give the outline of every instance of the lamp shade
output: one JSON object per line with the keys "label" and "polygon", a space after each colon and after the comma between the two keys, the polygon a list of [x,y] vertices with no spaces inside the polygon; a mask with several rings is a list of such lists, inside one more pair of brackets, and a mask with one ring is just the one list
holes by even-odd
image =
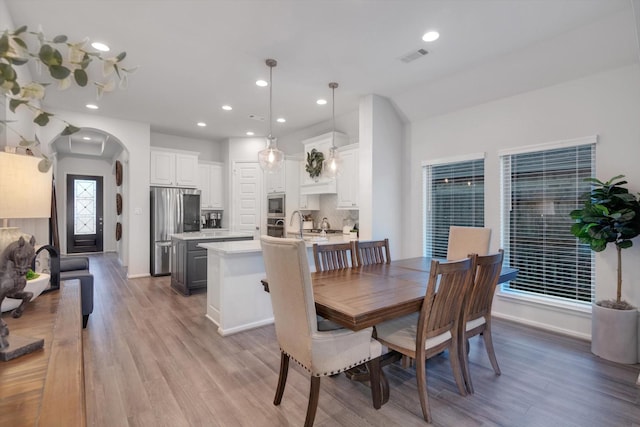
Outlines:
{"label": "lamp shade", "polygon": [[0,152],[0,219],[49,218],[51,210],[51,200],[52,174],[51,170],[43,173],[38,170],[38,164],[41,159],[31,156]]}

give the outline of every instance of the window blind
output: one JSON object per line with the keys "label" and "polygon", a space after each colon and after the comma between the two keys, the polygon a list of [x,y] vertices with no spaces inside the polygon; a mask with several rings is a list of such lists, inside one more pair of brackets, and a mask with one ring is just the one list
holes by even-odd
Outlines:
{"label": "window blind", "polygon": [[592,302],[594,295],[594,269],[593,254],[588,245],[582,244],[570,233],[572,222],[569,213],[581,205],[581,195],[590,190],[590,184],[583,179],[594,176],[595,143],[501,156],[503,185],[502,224],[502,245],[505,250],[505,264],[519,270],[517,278],[509,283],[502,285],[503,289],[517,292],[538,294],[575,301]]}
{"label": "window blind", "polygon": [[446,258],[448,242],[449,229],[450,225],[484,227],[484,158],[471,160],[427,165],[423,167],[423,178],[425,197],[425,222],[424,226],[425,234],[423,252],[427,257]]}

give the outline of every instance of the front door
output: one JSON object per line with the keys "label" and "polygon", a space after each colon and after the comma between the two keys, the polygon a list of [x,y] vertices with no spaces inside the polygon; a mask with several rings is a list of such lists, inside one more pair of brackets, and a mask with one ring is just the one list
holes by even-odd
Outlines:
{"label": "front door", "polygon": [[99,176],[73,175],[67,175],[67,253],[103,252],[103,178]]}
{"label": "front door", "polygon": [[262,180],[263,172],[257,162],[235,162],[233,172],[233,190],[231,199],[233,203],[233,230],[254,233],[260,229],[262,218],[261,212],[262,206]]}

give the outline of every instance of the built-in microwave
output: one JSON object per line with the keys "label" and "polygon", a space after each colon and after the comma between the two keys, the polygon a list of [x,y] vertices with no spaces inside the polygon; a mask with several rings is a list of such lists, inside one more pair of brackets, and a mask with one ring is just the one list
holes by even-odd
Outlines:
{"label": "built-in microwave", "polygon": [[272,193],[267,196],[267,217],[285,217],[285,193]]}

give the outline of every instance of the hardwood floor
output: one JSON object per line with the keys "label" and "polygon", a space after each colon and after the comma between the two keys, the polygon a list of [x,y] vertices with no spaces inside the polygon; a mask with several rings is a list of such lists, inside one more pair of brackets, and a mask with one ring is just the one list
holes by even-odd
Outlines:
{"label": "hardwood floor", "polygon": [[[226,337],[219,336],[214,325],[205,316],[206,293],[183,297],[170,290],[170,277],[127,280],[113,254],[91,256],[91,270],[95,277],[95,309],[84,332],[85,380],[88,426],[300,426],[304,422],[310,378],[293,362],[281,406],[277,407],[272,404],[277,382],[280,357],[273,325]],[[635,385],[640,365],[619,365],[602,360],[589,353],[589,343],[495,319],[493,329],[496,353],[502,372],[501,376],[494,375],[481,339],[471,339],[470,362],[475,394],[465,397],[458,395],[446,354],[430,359],[427,365],[427,378],[434,426],[640,426],[640,388]],[[397,364],[386,368],[391,390],[389,402],[379,410],[373,409],[367,384],[350,381],[343,375],[322,379],[315,426],[423,426],[414,370]]]}

